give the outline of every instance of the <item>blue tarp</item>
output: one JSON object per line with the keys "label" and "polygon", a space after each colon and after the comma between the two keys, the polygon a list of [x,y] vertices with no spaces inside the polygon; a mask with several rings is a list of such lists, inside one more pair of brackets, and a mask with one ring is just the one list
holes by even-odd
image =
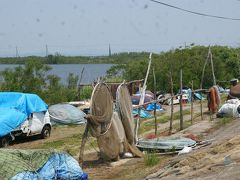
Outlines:
{"label": "blue tarp", "polygon": [[[148,112],[142,109],[140,111],[140,117],[143,118],[149,118],[153,116]],[[133,115],[138,115],[138,109],[133,109]]]}
{"label": "blue tarp", "polygon": [[24,172],[19,173],[10,179],[13,180],[18,180],[27,179],[36,180],[40,178],[40,179],[44,180],[63,179],[73,179],[86,180],[88,179],[88,175],[82,171],[82,170],[77,161],[72,157],[67,154],[62,153],[64,154],[53,154],[53,156],[46,162],[44,166],[39,169],[35,172],[26,171]]}
{"label": "blue tarp", "polygon": [[[152,104],[148,104],[146,110],[149,111],[153,111],[155,106],[155,105],[153,102]],[[160,104],[156,104],[156,111],[163,111],[163,110]]]}
{"label": "blue tarp", "polygon": [[0,137],[5,135],[9,133],[23,123],[30,114],[34,112],[38,112],[47,111],[48,106],[40,97],[35,94],[22,93],[14,92],[0,92]]}
{"label": "blue tarp", "polygon": [[194,93],[194,97],[198,99],[199,100],[205,100],[205,98],[199,93]]}

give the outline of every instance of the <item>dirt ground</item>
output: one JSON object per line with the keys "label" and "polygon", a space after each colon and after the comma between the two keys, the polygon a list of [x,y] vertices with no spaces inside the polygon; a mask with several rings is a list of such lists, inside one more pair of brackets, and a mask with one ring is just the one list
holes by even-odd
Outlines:
{"label": "dirt ground", "polygon": [[[238,179],[240,175],[240,120],[238,119],[217,126],[221,120],[217,119],[210,120],[210,116],[205,112],[202,121],[200,116],[196,116],[193,125],[179,132],[175,132],[174,136],[184,136],[188,134],[192,134],[202,140],[212,139],[213,140],[211,145],[195,150],[188,154],[179,156],[175,155],[159,155],[160,162],[153,166],[146,165],[143,158],[123,159],[117,162],[106,162],[99,160],[98,153],[98,148],[91,148],[86,151],[84,157],[84,162],[82,166],[83,170],[89,174],[90,179],[146,179],[147,176],[150,179],[227,179]],[[84,130],[84,126],[75,126],[71,127],[58,127],[53,129],[51,137],[49,139],[43,140],[36,137],[25,139],[18,139],[14,144],[10,145],[10,148],[24,148],[22,149],[45,147],[46,143],[55,143],[63,140],[67,142],[56,148],[64,149],[64,145],[67,144],[70,138],[76,135],[81,135]],[[79,140],[69,147],[76,149],[73,156],[77,158],[81,140],[79,137]],[[158,124],[158,132],[165,131],[169,126],[169,122]],[[194,113],[199,115],[199,103],[194,106]],[[184,116],[184,121],[189,121],[190,115],[188,114]],[[169,114],[170,106],[165,106],[166,114]],[[151,128],[146,134],[154,132]],[[177,127],[179,121],[174,121],[174,123]],[[191,106],[184,106],[185,110]],[[204,106],[204,112],[207,111],[206,106]],[[179,110],[176,105],[175,112]],[[150,119],[146,121],[154,121],[154,119]]]}
{"label": "dirt ground", "polygon": [[8,147],[11,148],[17,148],[21,149],[22,148],[26,149],[31,148],[29,149],[37,148],[41,145],[42,145],[48,142],[51,142],[63,139],[74,135],[80,133],[82,134],[84,130],[84,125],[80,125],[82,126],[68,126],[56,127],[52,127],[51,135],[50,137],[46,139],[42,139],[38,136],[34,136],[25,138],[18,138]]}

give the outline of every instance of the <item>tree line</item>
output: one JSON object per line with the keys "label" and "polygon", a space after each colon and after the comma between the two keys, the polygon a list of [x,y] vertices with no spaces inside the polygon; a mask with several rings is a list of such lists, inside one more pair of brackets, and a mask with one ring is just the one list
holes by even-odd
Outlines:
{"label": "tree line", "polygon": [[[43,57],[27,57],[20,59],[21,63],[17,64],[25,64],[12,69],[6,69],[0,73],[0,91],[9,91],[35,93],[41,96],[49,104],[72,101],[82,99],[90,98],[92,89],[91,87],[82,88],[79,98],[78,84],[79,78],[76,74],[69,73],[67,85],[60,84],[60,78],[56,75],[47,75],[47,73],[51,68]],[[200,86],[203,67],[208,53],[208,47],[202,46],[191,46],[184,48],[177,48],[166,52],[162,52],[158,54],[153,54],[152,59],[152,68],[154,67],[158,91],[170,92],[170,82],[171,74],[174,84],[174,88],[175,94],[179,89],[179,80],[180,70],[182,67],[183,73],[183,85],[191,88],[191,82],[194,81],[194,89],[198,89]],[[130,81],[140,79],[144,79],[149,61],[147,52],[140,53],[125,53],[115,54],[111,56],[103,57],[84,57],[88,63],[92,63],[101,62],[114,64],[107,72],[107,73],[103,80],[108,82],[109,81],[122,82],[123,80]],[[213,61],[216,79],[219,85],[225,87],[229,87],[229,80],[240,77],[240,48],[234,48],[222,46],[212,46],[211,51],[213,55]],[[213,85],[213,81],[210,63],[209,61],[206,67],[205,74],[203,81],[203,88],[208,88]],[[64,63],[71,62],[76,57],[67,57],[59,56],[54,63],[59,63],[63,61]],[[149,90],[153,90],[153,72],[151,69],[149,76],[147,86]],[[11,59],[7,58],[7,61],[2,60],[5,58],[0,58],[1,63],[10,61]],[[19,57],[12,60],[19,62],[19,61]],[[51,62],[55,61],[53,56]]]}
{"label": "tree line", "polygon": [[[193,80],[194,85],[194,89],[199,89],[200,87],[202,73],[204,64],[206,60],[208,53],[209,47],[203,46],[192,46],[194,45],[184,48],[179,48],[173,49],[169,51],[158,54],[153,54],[152,59],[152,66],[155,72],[157,85],[157,90],[161,91],[170,92],[170,79],[171,73],[173,80],[174,84],[174,88],[175,94],[179,89],[180,85],[179,78],[180,74],[180,70],[182,67],[183,75],[183,86],[190,87]],[[233,78],[240,78],[240,48],[234,48],[223,46],[212,46],[211,50],[213,57],[213,63],[217,84],[225,88],[229,86],[229,81]],[[120,79],[124,79],[128,81],[135,79],[140,79],[145,78],[147,68],[149,59],[145,56],[144,56],[134,59],[136,60],[129,61],[125,64],[117,64],[112,67],[108,70],[107,75],[110,78]],[[212,72],[211,70],[210,61],[208,61],[205,71],[203,82],[203,88],[210,88],[213,84]],[[153,71],[150,71],[148,82],[148,89],[153,90]]]}

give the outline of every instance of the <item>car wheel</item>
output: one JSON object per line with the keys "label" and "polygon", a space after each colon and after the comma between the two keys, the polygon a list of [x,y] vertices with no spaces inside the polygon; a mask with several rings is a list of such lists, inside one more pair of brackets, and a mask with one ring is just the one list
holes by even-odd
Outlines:
{"label": "car wheel", "polygon": [[49,137],[50,137],[51,132],[51,128],[48,126],[44,126],[43,131],[42,129],[41,137],[44,139],[48,138]]}
{"label": "car wheel", "polygon": [[8,136],[7,136],[0,138],[0,147],[7,147],[9,145],[9,141],[10,141]]}

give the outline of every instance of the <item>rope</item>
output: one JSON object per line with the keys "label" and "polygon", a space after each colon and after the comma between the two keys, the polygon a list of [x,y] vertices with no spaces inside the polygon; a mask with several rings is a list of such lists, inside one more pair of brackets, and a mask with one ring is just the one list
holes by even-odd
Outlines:
{"label": "rope", "polygon": [[112,120],[113,122],[112,117],[109,124],[109,125],[107,129],[104,133],[100,133],[100,135],[98,137],[102,136],[106,134],[110,128],[112,124]]}

